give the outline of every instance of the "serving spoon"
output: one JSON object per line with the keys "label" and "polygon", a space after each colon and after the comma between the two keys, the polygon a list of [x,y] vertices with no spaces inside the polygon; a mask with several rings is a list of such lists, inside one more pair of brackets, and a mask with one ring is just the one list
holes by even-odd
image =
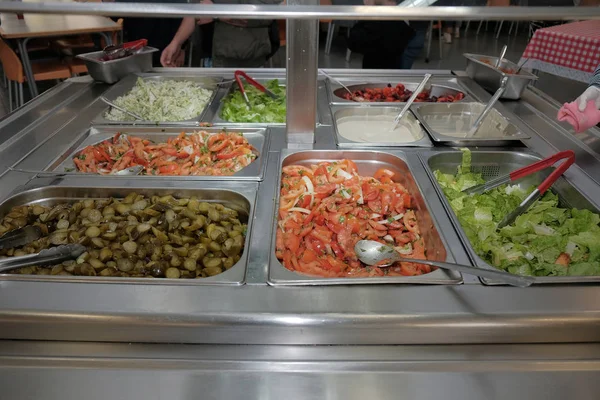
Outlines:
{"label": "serving spoon", "polygon": [[433,74],[425,74],[424,78],[417,87],[407,101],[405,105],[394,119],[393,124],[392,131],[396,129],[398,125],[413,103],[429,81]]}
{"label": "serving spoon", "polygon": [[396,262],[410,262],[428,265],[448,270],[452,270],[467,274],[484,278],[500,280],[512,286],[523,287],[528,287],[534,283],[534,278],[526,276],[515,275],[503,272],[485,269],[464,265],[446,262],[414,259],[402,257],[393,247],[371,240],[361,240],[356,243],[354,249],[358,258],[362,262],[368,265],[372,266],[376,265],[381,268],[389,267]]}

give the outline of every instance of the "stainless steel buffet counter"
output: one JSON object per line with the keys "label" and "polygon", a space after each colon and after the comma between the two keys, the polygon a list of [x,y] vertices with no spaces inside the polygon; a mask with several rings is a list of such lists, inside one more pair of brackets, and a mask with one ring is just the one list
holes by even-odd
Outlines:
{"label": "stainless steel buffet counter", "polygon": [[[110,382],[111,390],[91,392],[86,398],[128,398],[127,382],[134,378],[151,399],[165,384],[181,388],[168,398],[190,398],[208,392],[222,398],[234,398],[245,392],[249,397],[320,398],[342,398],[397,398],[397,393],[414,398],[445,397],[467,399],[596,398],[600,355],[596,342],[600,342],[600,292],[598,284],[565,284],[533,286],[525,289],[502,286],[486,286],[470,275],[444,285],[346,285],[276,286],[269,284],[270,269],[277,261],[271,247],[282,150],[286,148],[285,127],[270,126],[262,155],[265,170],[259,183],[224,179],[220,182],[182,179],[66,176],[39,176],[29,171],[50,170],[55,160],[77,145],[106,106],[97,99],[111,87],[89,82],[65,82],[0,121],[0,198],[37,186],[100,188],[126,186],[131,189],[164,188],[174,191],[193,188],[206,188],[255,193],[256,199],[250,216],[253,224],[246,253],[245,274],[239,285],[174,284],[166,281],[154,282],[48,279],[15,275],[0,275],[0,388],[26,377],[39,383],[37,390],[26,385],[14,391],[14,398],[25,398],[67,376],[79,382]],[[587,199],[600,203],[600,132],[593,130],[584,135],[573,135],[553,119],[557,105],[534,90],[528,90],[522,101],[501,103],[495,108],[528,137],[521,146],[494,150],[527,152],[547,157],[558,150],[573,149],[577,156],[576,164],[564,176]],[[450,151],[451,147],[439,147],[366,150],[403,155],[444,238],[451,261],[472,263],[444,208],[426,169],[423,154]],[[318,121],[314,150],[337,150],[327,84],[323,76],[318,85]],[[491,96],[467,77],[447,71],[435,71],[433,83],[451,83],[472,99],[484,102]],[[369,74],[370,81],[418,82],[425,71],[411,71],[401,74]],[[220,88],[201,121],[215,122],[220,99],[228,88]],[[332,70],[328,72],[341,80],[365,81],[364,71]],[[228,78],[231,70],[183,70],[179,73]],[[263,69],[249,72],[257,78],[284,78],[284,71]],[[530,379],[542,378],[547,385],[534,385]],[[579,387],[579,392],[564,393],[564,387]],[[77,398],[75,389],[62,399]]]}

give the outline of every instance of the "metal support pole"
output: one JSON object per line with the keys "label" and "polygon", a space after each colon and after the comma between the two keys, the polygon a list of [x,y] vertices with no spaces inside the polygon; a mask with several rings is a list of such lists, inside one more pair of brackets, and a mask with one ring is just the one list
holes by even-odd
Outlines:
{"label": "metal support pole", "polygon": [[[307,20],[287,19],[287,36],[288,40],[286,48],[287,53],[286,68],[287,116],[286,132],[288,147],[294,148],[311,146],[314,142],[314,135],[316,126],[318,61],[318,19]],[[318,0],[288,0],[288,5],[318,5]]]}

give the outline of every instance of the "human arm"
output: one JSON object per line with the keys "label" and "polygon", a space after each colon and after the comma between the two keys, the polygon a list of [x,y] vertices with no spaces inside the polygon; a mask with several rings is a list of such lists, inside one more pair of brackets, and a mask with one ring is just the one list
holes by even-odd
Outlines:
{"label": "human arm", "polygon": [[579,97],[576,101],[577,101],[578,107],[581,112],[583,112],[587,106],[590,101],[594,101],[596,108],[600,110],[600,64],[596,69],[589,86]]}
{"label": "human arm", "polygon": [[179,59],[181,52],[181,47],[186,40],[193,34],[196,24],[193,17],[184,17],[179,28],[169,45],[162,52],[160,60],[161,64],[165,67],[172,67],[177,66],[175,61]]}

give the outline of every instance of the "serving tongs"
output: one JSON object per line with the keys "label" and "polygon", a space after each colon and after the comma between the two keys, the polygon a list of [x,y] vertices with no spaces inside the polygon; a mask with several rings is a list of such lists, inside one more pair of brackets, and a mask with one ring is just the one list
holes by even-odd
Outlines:
{"label": "serving tongs", "polygon": [[575,161],[575,153],[571,150],[566,150],[522,168],[518,169],[507,174],[493,179],[482,184],[463,190],[463,193],[470,194],[480,194],[502,185],[522,178],[531,175],[531,174],[551,167],[559,161],[564,160],[532,193],[523,200],[519,206],[505,217],[498,225],[498,229],[511,224],[515,221],[517,217],[528,210],[534,202],[540,198],[552,185]]}
{"label": "serving tongs", "polygon": [[252,108],[248,97],[246,93],[241,79],[242,77],[249,83],[263,93],[274,99],[278,99],[277,95],[255,80],[248,75],[243,71],[237,69],[234,73],[234,77],[237,83],[245,101],[248,107],[248,110]]}
{"label": "serving tongs", "polygon": [[86,247],[80,244],[68,244],[42,250],[38,253],[23,256],[11,257],[0,259],[0,273],[27,266],[36,265],[51,265],[58,264],[64,261],[75,259],[86,251]]}
{"label": "serving tongs", "polygon": [[136,53],[146,47],[148,43],[148,39],[142,39],[133,41],[121,44],[122,45],[112,45],[106,46],[103,50],[104,55],[103,60],[105,61],[109,61],[126,57]]}
{"label": "serving tongs", "polygon": [[6,249],[23,246],[34,241],[38,239],[42,236],[42,232],[40,227],[35,225],[29,225],[9,232],[0,237],[0,249]]}

